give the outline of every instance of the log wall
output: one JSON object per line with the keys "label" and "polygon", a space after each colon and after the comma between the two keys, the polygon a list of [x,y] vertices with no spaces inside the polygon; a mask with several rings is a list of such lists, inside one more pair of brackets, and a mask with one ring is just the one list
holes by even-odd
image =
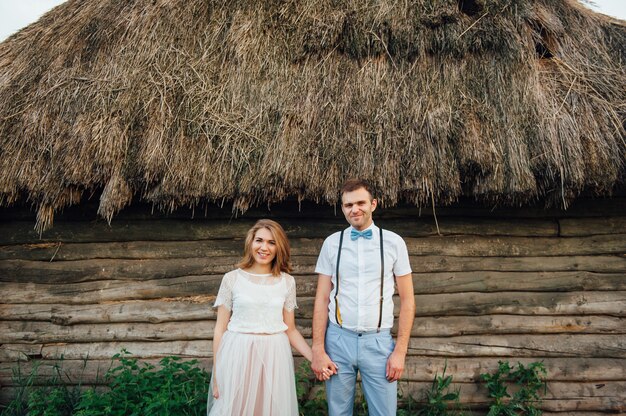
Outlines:
{"label": "log wall", "polygon": [[[496,369],[498,360],[527,363],[543,360],[548,371],[548,390],[543,408],[548,412],[576,415],[626,411],[626,211],[623,197],[609,200],[582,200],[565,212],[532,208],[499,210],[466,204],[428,212],[406,207],[378,211],[375,216],[377,224],[403,235],[411,256],[417,311],[402,390],[418,397],[446,364],[465,405],[479,409],[486,404],[486,390],[479,382],[479,374]],[[346,224],[331,208],[287,203],[269,211],[253,210],[238,219],[226,210],[211,207],[202,218],[191,219],[191,213],[181,212],[168,216],[154,215],[140,206],[122,214],[109,225],[95,218],[95,208],[85,207],[68,211],[56,222],[53,229],[40,236],[33,231],[33,214],[23,209],[0,210],[0,401],[7,401],[15,390],[12,372],[18,362],[24,372],[40,361],[40,381],[51,372],[51,365],[63,357],[63,370],[86,385],[99,383],[112,355],[124,348],[145,360],[156,361],[167,354],[197,358],[208,367],[215,314],[211,306],[223,274],[234,267],[241,252],[245,232],[259,216],[276,218],[285,228],[292,243],[299,302],[296,319],[305,337],[309,337],[315,288],[314,263],[324,238]]]}

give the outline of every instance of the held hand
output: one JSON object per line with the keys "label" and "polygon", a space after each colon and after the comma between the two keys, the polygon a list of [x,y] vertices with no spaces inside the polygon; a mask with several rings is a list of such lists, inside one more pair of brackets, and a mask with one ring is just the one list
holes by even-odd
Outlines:
{"label": "held hand", "polygon": [[400,379],[404,370],[405,358],[405,354],[403,354],[394,350],[388,359],[386,369],[386,377],[389,382],[396,381]]}
{"label": "held hand", "polygon": [[337,366],[324,351],[317,351],[313,350],[313,358],[311,364],[311,369],[315,374],[317,379],[321,381],[328,380],[332,375],[337,374],[338,367]]}

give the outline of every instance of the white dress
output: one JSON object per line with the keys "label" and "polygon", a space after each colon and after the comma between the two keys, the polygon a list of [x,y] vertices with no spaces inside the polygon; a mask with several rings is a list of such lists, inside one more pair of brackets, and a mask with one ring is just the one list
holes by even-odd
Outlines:
{"label": "white dress", "polygon": [[[231,311],[231,316],[227,329],[223,335],[218,349],[209,390],[207,415],[274,416],[298,416],[298,410],[293,359],[288,338],[284,331],[288,328],[283,319],[283,308],[292,312],[296,306],[295,280],[291,275],[284,273],[279,276],[253,274],[237,269],[226,274],[222,280],[214,307],[223,305]],[[219,399],[213,399],[213,376],[218,387]]]}

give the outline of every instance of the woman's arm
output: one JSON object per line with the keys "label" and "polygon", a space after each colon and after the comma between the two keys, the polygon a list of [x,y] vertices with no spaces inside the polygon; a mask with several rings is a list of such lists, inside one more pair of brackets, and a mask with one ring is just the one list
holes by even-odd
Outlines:
{"label": "woman's arm", "polygon": [[[217,354],[222,337],[227,328],[228,323],[230,319],[231,313],[229,309],[223,305],[219,305],[217,312],[217,320],[215,326],[213,340],[213,371],[215,371],[215,366],[217,359]],[[213,382],[213,396],[217,399],[219,396],[219,392],[217,388],[217,384]],[[215,381],[215,374],[213,374],[213,378]]]}
{"label": "woman's arm", "polygon": [[295,325],[295,316],[294,311],[289,311],[283,308],[283,317],[284,321],[288,328],[285,332],[288,337],[291,346],[297,350],[301,354],[311,363],[312,357],[312,353],[311,348],[304,339],[300,332],[298,330]]}

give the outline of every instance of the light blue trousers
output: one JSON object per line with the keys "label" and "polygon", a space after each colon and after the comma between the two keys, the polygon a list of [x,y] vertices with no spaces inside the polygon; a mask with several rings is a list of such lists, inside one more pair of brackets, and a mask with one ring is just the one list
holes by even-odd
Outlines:
{"label": "light blue trousers", "polygon": [[326,332],[325,345],[326,352],[338,367],[338,374],[331,377],[326,383],[326,392],[329,409],[329,416],[349,416],[353,414],[357,372],[361,373],[362,389],[368,405],[369,415],[376,416],[391,416],[396,415],[397,405],[397,382],[389,382],[385,376],[387,361],[395,346],[389,330],[374,331],[363,333],[359,333],[342,328],[330,322]]}

